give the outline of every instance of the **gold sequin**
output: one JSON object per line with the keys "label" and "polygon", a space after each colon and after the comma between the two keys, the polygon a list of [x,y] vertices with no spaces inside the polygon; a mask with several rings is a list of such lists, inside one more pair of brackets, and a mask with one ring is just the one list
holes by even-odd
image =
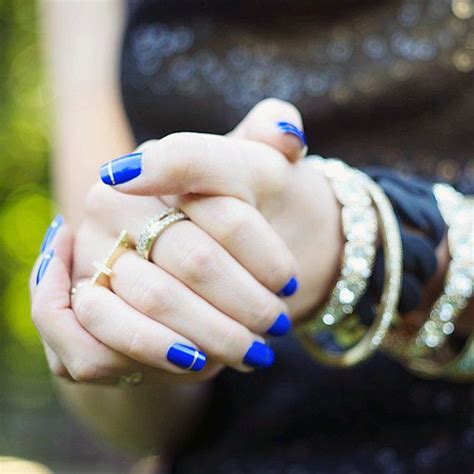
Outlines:
{"label": "gold sequin", "polygon": [[463,72],[471,72],[474,68],[474,60],[472,56],[466,51],[462,50],[456,50],[452,57],[452,62],[454,66],[458,71]]}
{"label": "gold sequin", "polygon": [[451,8],[454,15],[458,18],[462,20],[467,20],[471,18],[474,14],[474,5],[472,0],[452,0],[451,4]]}

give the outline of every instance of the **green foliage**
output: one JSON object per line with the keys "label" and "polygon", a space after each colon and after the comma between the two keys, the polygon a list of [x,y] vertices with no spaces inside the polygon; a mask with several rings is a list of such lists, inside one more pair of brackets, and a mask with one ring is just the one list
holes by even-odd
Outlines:
{"label": "green foliage", "polygon": [[51,202],[49,198],[48,165],[50,151],[48,123],[39,40],[36,3],[30,0],[0,0],[0,263],[0,359],[4,373],[20,374],[24,377],[44,374],[46,370],[40,342],[30,318],[28,287],[28,276],[37,256],[42,237],[51,217]]}

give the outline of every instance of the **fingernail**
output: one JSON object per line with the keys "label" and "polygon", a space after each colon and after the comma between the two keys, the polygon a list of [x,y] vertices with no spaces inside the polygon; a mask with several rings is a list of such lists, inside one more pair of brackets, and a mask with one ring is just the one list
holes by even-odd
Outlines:
{"label": "fingernail", "polygon": [[40,253],[47,251],[58,231],[60,227],[64,222],[64,219],[62,215],[58,214],[53,220],[47,230],[43,239],[40,250]]}
{"label": "fingernail", "polygon": [[288,122],[281,121],[277,123],[277,125],[281,132],[285,134],[290,134],[296,137],[300,140],[302,148],[307,147],[307,141],[304,132],[294,125]]}
{"label": "fingernail", "polygon": [[176,343],[169,347],[167,354],[168,361],[184,369],[194,371],[196,372],[201,370],[205,366],[207,359],[206,355],[202,352],[191,346],[188,346],[180,343]]}
{"label": "fingernail", "polygon": [[296,277],[292,277],[284,287],[277,293],[279,296],[286,297],[292,296],[298,289],[298,281]]}
{"label": "fingernail", "polygon": [[291,328],[292,324],[290,320],[286,314],[281,313],[267,332],[267,334],[274,336],[282,336],[286,334]]}
{"label": "fingernail", "polygon": [[270,347],[263,343],[256,341],[252,343],[252,344],[245,355],[243,361],[246,365],[257,368],[261,369],[269,367],[273,364],[274,360],[274,351]]}
{"label": "fingernail", "polygon": [[38,285],[43,277],[48,267],[51,260],[54,256],[56,252],[52,249],[46,253],[43,257],[41,262],[38,268],[36,278],[36,285]]}
{"label": "fingernail", "polygon": [[142,152],[132,153],[113,160],[101,166],[100,173],[101,180],[108,185],[116,185],[130,181],[141,174],[142,166]]}

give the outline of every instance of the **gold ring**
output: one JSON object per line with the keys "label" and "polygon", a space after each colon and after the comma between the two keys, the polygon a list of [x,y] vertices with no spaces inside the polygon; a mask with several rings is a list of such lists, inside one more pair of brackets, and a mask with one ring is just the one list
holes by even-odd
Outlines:
{"label": "gold ring", "polygon": [[123,229],[109,253],[103,262],[93,261],[93,266],[97,269],[90,282],[91,285],[99,285],[109,287],[109,279],[112,273],[112,266],[117,259],[129,248],[128,232]]}
{"label": "gold ring", "polygon": [[144,380],[144,376],[143,373],[139,372],[135,372],[127,376],[123,376],[119,378],[119,383],[128,385],[132,386],[136,386],[142,384]]}
{"label": "gold ring", "polygon": [[153,244],[157,239],[168,227],[177,222],[189,219],[184,212],[179,209],[173,207],[160,214],[151,218],[146,224],[144,229],[137,239],[136,251],[139,257],[149,261],[149,257]]}

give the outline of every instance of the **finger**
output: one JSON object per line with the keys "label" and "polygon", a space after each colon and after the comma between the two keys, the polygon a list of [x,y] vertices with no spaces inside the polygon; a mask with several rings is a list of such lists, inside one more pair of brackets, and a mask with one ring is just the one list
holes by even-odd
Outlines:
{"label": "finger", "polygon": [[243,325],[226,315],[189,289],[182,283],[162,269],[151,263],[140,258],[133,252],[126,252],[115,262],[111,279],[111,285],[114,292],[135,309],[191,340],[212,359],[231,367],[244,371],[252,367],[267,367],[273,363],[273,351],[263,343],[261,337],[253,333]]}
{"label": "finger", "polygon": [[43,345],[48,365],[52,374],[58,377],[66,378],[71,379],[71,378],[66,368],[54,351],[51,349],[47,343],[43,341]]}
{"label": "finger", "polygon": [[[180,197],[166,198],[167,202],[183,210],[190,218],[196,224],[215,240],[263,285],[270,290],[283,296],[291,296],[297,289],[297,265],[293,256],[283,241],[260,212],[250,205],[236,198],[221,196],[205,196],[194,195]],[[166,251],[164,240],[178,242],[185,241],[179,245],[186,246],[192,245],[193,240],[184,234],[178,236],[178,229],[170,229],[169,235],[164,234],[154,246],[153,259],[161,264],[164,260]],[[205,276],[201,276],[202,272],[195,276],[213,278],[212,272]],[[215,260],[206,263],[210,266],[219,263]],[[180,248],[175,243],[176,253]],[[263,297],[262,303],[268,304]],[[252,282],[253,287],[257,286]]]}
{"label": "finger", "polygon": [[[180,208],[190,217],[191,221],[220,243],[228,252],[262,284],[273,292],[279,292],[281,296],[291,296],[297,289],[297,263],[281,238],[262,215],[255,208],[239,199],[222,196],[167,196],[161,199],[147,196],[120,195],[111,188],[97,186],[91,195],[88,204],[89,215],[92,219],[92,226],[82,226],[78,236],[78,241],[90,242],[90,233],[97,233],[96,228],[104,225],[104,209],[109,214],[113,213],[115,217],[107,222],[106,234],[117,235],[124,229],[128,230],[132,243],[136,243],[145,225],[146,216],[151,217],[164,211],[167,207],[162,203]],[[75,261],[76,278],[89,275],[91,258],[99,257],[91,254],[88,259],[82,258]],[[140,213],[129,214],[124,211],[115,212],[124,209],[140,209]],[[161,265],[162,259],[160,255],[154,256],[153,250],[151,254],[154,261]]]}
{"label": "finger", "polygon": [[102,166],[100,172],[102,181],[125,193],[145,195],[180,195],[192,193],[211,195],[225,195],[237,197],[247,202],[254,204],[264,197],[280,190],[285,186],[288,178],[288,163],[282,154],[264,144],[214,135],[194,133],[176,133],[159,140],[149,142],[141,151],[117,159]]}
{"label": "finger", "polygon": [[190,221],[182,221],[171,226],[158,238],[152,250],[152,260],[218,309],[256,333],[280,336],[288,332],[291,326],[287,313],[287,306],[273,293],[266,288],[220,245],[205,232]]}
{"label": "finger", "polygon": [[[255,332],[264,333],[272,327],[277,316],[287,312],[287,308],[273,293],[284,289],[283,296],[290,296],[296,289],[295,278],[296,264],[292,255],[283,242],[263,217],[251,206],[235,198],[189,196],[189,208],[192,221],[174,223],[160,236],[152,247],[150,258],[155,262],[225,313],[238,320]],[[90,214],[99,225],[103,223],[104,209],[124,209],[111,221],[107,230],[110,235],[118,235],[125,227],[128,231],[131,243],[135,245],[145,226],[147,219],[141,216],[153,216],[161,213],[168,207],[158,198],[139,196],[121,196],[109,188],[100,190],[92,200]],[[91,270],[83,264],[97,257],[95,248],[92,254],[77,261],[75,267],[80,270],[78,277],[87,276]],[[167,204],[181,206],[182,202],[186,213],[188,210],[188,199],[167,199]],[[89,240],[91,233],[97,233],[96,229],[85,229],[85,235],[79,234],[79,241]],[[202,267],[204,260],[209,268],[206,272]],[[141,209],[139,213],[125,210]],[[283,314],[279,321],[286,321]]]}
{"label": "finger", "polygon": [[280,151],[291,162],[296,162],[305,156],[308,148],[306,138],[303,129],[303,124],[301,114],[295,106],[279,99],[270,98],[262,101],[257,104],[234,130],[227,135],[229,136],[264,143]]}
{"label": "finger", "polygon": [[[160,323],[138,312],[106,288],[99,286],[84,285],[78,289],[73,299],[73,308],[81,324],[90,333],[109,347],[132,359],[149,366],[175,373],[184,373],[187,369],[196,372],[203,369],[207,360],[206,354],[199,350],[194,343],[176,333]],[[127,270],[132,273],[135,268],[131,267]]]}
{"label": "finger", "polygon": [[68,255],[72,250],[72,237],[69,231],[64,228],[57,235],[51,248],[46,255],[52,254],[38,284],[37,277],[45,257],[40,258],[32,275],[30,286],[32,291],[32,320],[47,345],[57,356],[74,380],[86,382],[103,379],[113,376],[118,376],[142,370],[141,366],[103,345],[89,334],[79,323],[70,307],[70,289],[71,285],[68,268],[58,255]]}

